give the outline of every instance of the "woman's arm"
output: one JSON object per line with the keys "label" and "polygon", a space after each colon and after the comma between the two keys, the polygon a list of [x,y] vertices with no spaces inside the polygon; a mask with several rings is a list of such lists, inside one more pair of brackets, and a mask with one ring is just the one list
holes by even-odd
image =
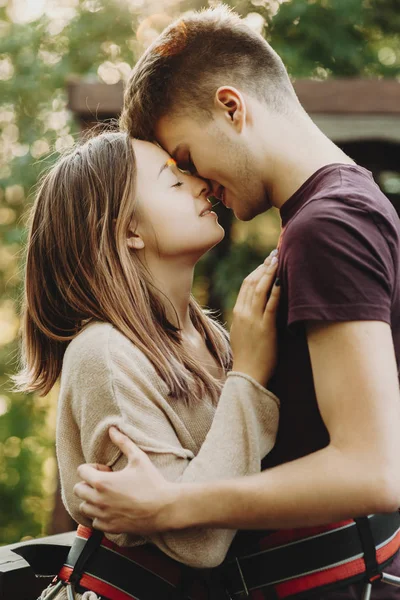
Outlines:
{"label": "woman's arm", "polygon": [[[167,402],[152,386],[143,365],[138,364],[138,356],[127,357],[118,344],[110,344],[108,389],[93,390],[89,397],[81,391],[80,404],[84,406],[80,412],[81,443],[85,460],[91,463],[103,462],[108,456],[108,465],[120,471],[127,463],[126,458],[110,440],[108,430],[111,425],[115,425],[146,453],[153,464],[168,481],[197,483],[250,474],[259,472],[261,459],[273,446],[277,429],[279,412],[277,399],[258,383],[245,375],[232,373],[227,378],[211,428],[197,456],[188,448],[182,447],[173,425],[174,415]],[[192,528],[181,531],[156,534],[148,539],[173,558],[195,567],[212,567],[222,562],[235,534],[233,530]],[[136,543],[137,539],[125,535],[122,544]],[[118,342],[120,335],[113,329],[110,338]],[[102,405],[103,417],[95,408],[98,403]],[[100,369],[105,367],[99,363]]]}
{"label": "woman's arm", "polygon": [[[227,378],[211,428],[197,456],[193,457],[189,451],[181,446],[167,411],[161,414],[156,401],[145,397],[147,383],[142,369],[136,369],[132,372],[123,373],[123,386],[120,380],[121,357],[111,352],[113,391],[116,396],[115,405],[126,407],[116,423],[107,420],[108,425],[114,424],[142,449],[167,480],[188,483],[198,483],[259,473],[261,460],[273,446],[277,430],[279,411],[277,398],[251,377],[242,373],[231,373]],[[253,354],[257,356],[261,353],[272,356],[271,346],[275,343],[268,339],[267,332],[273,333],[278,291],[274,290],[266,313],[266,293],[270,285],[270,277],[264,277],[266,270],[263,268],[250,276],[241,292],[241,309],[235,312],[242,320],[235,330],[239,341],[241,328],[249,331],[248,340],[253,350],[247,363],[242,362],[244,367],[254,365]],[[234,536],[235,531],[208,529],[190,529],[179,532],[156,534],[149,539],[173,558],[198,567],[212,567],[222,562]],[[263,368],[257,367],[255,374],[263,381],[271,372],[271,367],[267,362]],[[84,493],[91,492],[83,483],[76,486],[76,492],[87,501],[94,500]],[[110,529],[110,523],[100,522],[95,526],[107,531],[130,531],[126,528]],[[90,517],[97,517],[89,503],[85,502],[82,511]],[[121,469],[127,465],[126,457],[122,455],[114,464],[114,468]],[[126,403],[126,395],[135,397],[135,404]],[[162,441],[169,439],[169,448],[162,448]],[[86,458],[87,462],[101,462],[96,457]],[[111,489],[124,494],[115,484]],[[260,309],[258,314],[253,306],[258,304]],[[102,444],[110,444],[108,437]],[[249,303],[254,311],[248,311]],[[118,346],[113,350],[118,353]]]}
{"label": "woman's arm", "polygon": [[[198,454],[192,459],[168,452],[147,452],[152,463],[168,481],[187,483],[198,483],[216,481],[228,477],[236,477],[253,474],[260,472],[261,460],[273,447],[277,429],[279,411],[277,399],[255,381],[242,374],[231,373],[224,387],[212,426]],[[147,538],[165,552],[177,560],[196,567],[215,567],[223,561],[236,532],[233,530],[192,528],[179,531],[155,534]],[[125,421],[118,426],[132,441],[136,441],[131,426]],[[127,459],[123,454],[112,468],[118,470],[123,469],[127,464]],[[161,439],[168,422],[160,423],[159,435]],[[158,437],[156,429],[153,436]]]}

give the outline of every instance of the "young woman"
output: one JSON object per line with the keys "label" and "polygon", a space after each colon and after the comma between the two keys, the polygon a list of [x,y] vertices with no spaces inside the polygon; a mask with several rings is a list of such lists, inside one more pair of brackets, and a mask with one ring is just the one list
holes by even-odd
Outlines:
{"label": "young woman", "polygon": [[[206,569],[218,565],[224,558],[236,532],[227,530],[189,530],[155,535],[145,539],[123,534],[104,536],[91,528],[91,522],[81,512],[73,488],[78,481],[76,469],[83,462],[102,463],[113,469],[123,469],[127,460],[110,439],[109,428],[115,425],[142,449],[169,480],[202,481],[258,473],[261,459],[274,446],[280,402],[265,388],[276,364],[275,319],[279,290],[274,284],[277,259],[274,255],[248,277],[241,288],[234,314],[232,337],[233,361],[226,331],[190,296],[195,263],[225,236],[207,197],[212,194],[207,181],[180,172],[171,158],[160,148],[118,132],[107,132],[92,138],[62,157],[43,179],[32,212],[27,258],[23,326],[23,368],[17,378],[18,388],[46,394],[61,375],[57,428],[57,452],[64,502],[70,514],[80,525],[72,550],[58,576],[57,583],[43,592],[42,597],[124,600],[162,600],[187,594],[195,600],[204,598],[204,587],[199,582]],[[208,587],[220,598],[213,582]]]}

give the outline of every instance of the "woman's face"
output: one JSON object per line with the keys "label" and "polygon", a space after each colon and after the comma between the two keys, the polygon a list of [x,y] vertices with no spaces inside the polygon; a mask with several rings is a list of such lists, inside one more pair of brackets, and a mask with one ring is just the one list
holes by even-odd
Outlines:
{"label": "woman's face", "polygon": [[217,214],[208,211],[212,208],[208,198],[210,191],[207,181],[180,172],[174,162],[164,150],[149,142],[134,140],[133,145],[137,163],[136,190],[138,208],[135,218],[135,232],[143,243],[146,255],[150,252],[159,258],[186,258],[195,262],[207,251],[223,239],[224,231],[218,223]]}

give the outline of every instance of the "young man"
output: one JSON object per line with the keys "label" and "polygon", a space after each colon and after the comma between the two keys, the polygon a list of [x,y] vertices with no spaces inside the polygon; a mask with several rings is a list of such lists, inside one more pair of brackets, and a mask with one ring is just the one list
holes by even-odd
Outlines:
{"label": "young man", "polygon": [[[281,399],[280,425],[275,449],[267,456],[262,474],[241,479],[192,485],[165,482],[136,446],[115,430],[111,435],[130,460],[126,470],[108,474],[85,464],[79,471],[86,484],[78,484],[75,491],[84,501],[81,510],[94,519],[94,526],[107,531],[145,532],[198,526],[279,530],[248,535],[249,555],[229,561],[224,575],[236,581],[229,593],[235,598],[250,592],[252,598],[269,597],[271,588],[279,598],[314,592],[317,598],[353,598],[364,589],[375,598],[400,598],[400,589],[378,581],[382,570],[400,575],[398,508],[400,504],[400,410],[398,371],[400,359],[400,280],[399,276],[400,228],[396,212],[365,169],[356,165],[315,126],[299,103],[281,60],[267,43],[224,7],[186,16],[166,29],[135,66],[125,96],[122,124],[135,137],[158,141],[177,161],[179,166],[210,180],[215,195],[242,220],[248,220],[275,205],[281,212],[283,227],[279,250],[279,276],[283,289],[279,317],[279,365],[270,387]],[[351,519],[378,514],[370,518]]]}

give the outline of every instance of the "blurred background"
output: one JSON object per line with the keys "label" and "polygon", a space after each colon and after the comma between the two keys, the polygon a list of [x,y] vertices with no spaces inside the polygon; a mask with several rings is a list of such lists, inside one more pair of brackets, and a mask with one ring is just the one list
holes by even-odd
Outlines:
{"label": "blurred background", "polygon": [[[122,88],[131,68],[144,49],[171,20],[186,11],[214,5],[212,0],[0,0],[0,445],[0,545],[71,529],[73,525],[63,511],[59,496],[54,437],[57,389],[44,398],[12,393],[9,376],[17,369],[18,315],[22,285],[23,248],[26,237],[26,216],[33,197],[33,188],[40,173],[94,121],[118,116],[122,97]],[[266,37],[281,55],[293,79],[301,101],[324,131],[359,163],[372,170],[380,185],[398,209],[400,201],[400,0],[239,0],[226,3],[235,8],[253,28]],[[280,229],[279,215],[274,210],[248,223],[237,223],[228,211],[221,210],[220,218],[227,232],[224,242],[204,259],[197,269],[195,292],[200,302],[220,310],[222,320],[227,320],[242,279],[275,245]]]}

